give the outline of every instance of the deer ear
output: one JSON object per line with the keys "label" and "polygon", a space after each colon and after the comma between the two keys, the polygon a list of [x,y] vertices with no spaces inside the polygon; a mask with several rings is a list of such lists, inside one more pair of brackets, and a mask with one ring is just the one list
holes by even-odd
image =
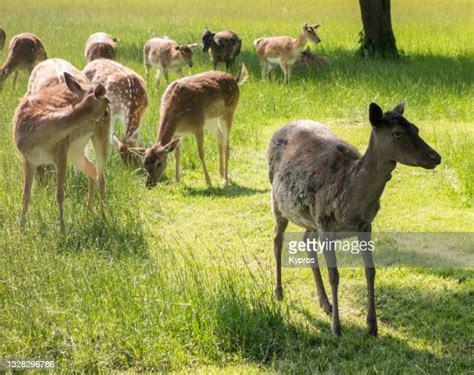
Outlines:
{"label": "deer ear", "polygon": [[316,24],[312,26],[315,30],[319,28],[321,25],[320,24]]}
{"label": "deer ear", "polygon": [[308,24],[306,21],[304,25],[303,24],[303,29],[307,29],[308,28]]}
{"label": "deer ear", "polygon": [[66,84],[70,91],[76,94],[80,94],[84,92],[83,88],[80,85],[74,77],[70,74],[66,72],[63,73],[63,74],[65,81]]}
{"label": "deer ear", "polygon": [[177,139],[175,139],[170,142],[165,146],[164,147],[164,151],[168,153],[174,151],[179,144],[180,140],[178,137]]}
{"label": "deer ear", "polygon": [[118,43],[120,41],[119,38],[114,37],[114,38],[111,39],[116,43]]}
{"label": "deer ear", "polygon": [[372,126],[377,127],[381,125],[383,115],[383,111],[382,108],[375,103],[371,103],[369,107],[369,120]]}
{"label": "deer ear", "polygon": [[112,140],[114,144],[117,148],[118,149],[122,146],[122,142],[119,139],[115,132],[114,132],[112,136]]}
{"label": "deer ear", "polygon": [[192,49],[196,48],[201,47],[201,45],[197,43],[192,43],[194,44],[190,44],[189,47]]}
{"label": "deer ear", "polygon": [[403,99],[392,111],[396,112],[402,115],[403,115],[404,112],[405,102]]}
{"label": "deer ear", "polygon": [[103,85],[99,83],[94,89],[94,95],[96,98],[100,98],[104,97],[106,93],[106,89]]}

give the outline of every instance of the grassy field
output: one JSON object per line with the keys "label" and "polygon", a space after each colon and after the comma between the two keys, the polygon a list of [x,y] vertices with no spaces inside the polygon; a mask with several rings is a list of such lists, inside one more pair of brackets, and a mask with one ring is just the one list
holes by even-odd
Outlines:
{"label": "grassy field", "polygon": [[[374,223],[374,231],[474,232],[474,111],[473,102],[474,50],[472,43],[474,6],[471,0],[419,1],[400,0],[392,3],[394,31],[405,57],[399,62],[370,61],[354,58],[361,26],[357,0],[259,1],[250,6],[248,1],[74,1],[44,0],[0,3],[0,23],[9,35],[31,30],[42,38],[49,56],[65,58],[81,69],[84,65],[83,46],[89,34],[104,30],[120,38],[119,61],[143,74],[141,50],[146,39],[164,34],[183,42],[199,42],[203,27],[235,29],[243,38],[242,60],[248,65],[252,77],[241,89],[241,99],[234,123],[230,166],[232,183],[224,188],[218,180],[215,139],[207,138],[206,154],[214,188],[206,188],[194,140],[185,138],[182,162],[182,183],[174,184],[170,167],[164,182],[151,191],[145,188],[145,174],[127,169],[113,151],[107,169],[107,222],[103,221],[97,209],[90,215],[86,210],[87,180],[69,169],[65,196],[66,235],[59,231],[52,178],[45,186],[35,185],[25,232],[21,232],[17,224],[21,207],[22,161],[12,142],[11,117],[26,88],[27,77],[22,76],[15,90],[8,81],[0,95],[0,284],[0,358],[55,358],[60,370],[114,370],[221,373],[322,373],[466,373],[473,370],[473,286],[472,269],[416,269],[401,267],[377,270],[376,299],[379,317],[379,338],[365,335],[365,277],[362,269],[341,268],[340,301],[343,336],[339,339],[332,338],[329,321],[317,304],[310,269],[284,269],[285,302],[273,301],[272,221],[266,163],[266,147],[273,131],[293,118],[315,118],[364,151],[370,131],[367,119],[368,104],[374,100],[387,109],[403,98],[407,101],[406,117],[419,126],[422,135],[443,157],[443,165],[431,171],[399,166],[382,197],[382,209]],[[262,82],[251,40],[264,35],[296,35],[304,21],[323,24],[319,32],[322,42],[312,49],[332,60],[329,68],[311,72],[296,71],[291,85],[282,85],[280,72],[272,82]],[[151,103],[144,120],[142,136],[145,146],[155,141],[161,89],[149,88]],[[197,51],[191,74],[210,69],[208,57]]]}

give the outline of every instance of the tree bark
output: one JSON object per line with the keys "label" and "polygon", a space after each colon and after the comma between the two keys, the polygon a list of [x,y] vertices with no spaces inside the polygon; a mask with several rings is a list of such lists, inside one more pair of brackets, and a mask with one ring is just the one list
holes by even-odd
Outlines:
{"label": "tree bark", "polygon": [[359,0],[363,25],[363,34],[360,41],[361,45],[359,52],[365,56],[374,57],[399,57],[398,53],[395,38],[392,27],[391,18],[391,11],[390,0]]}

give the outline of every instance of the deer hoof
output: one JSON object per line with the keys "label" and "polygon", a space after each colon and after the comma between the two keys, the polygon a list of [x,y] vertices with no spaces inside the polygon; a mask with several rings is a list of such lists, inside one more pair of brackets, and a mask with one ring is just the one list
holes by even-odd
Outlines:
{"label": "deer hoof", "polygon": [[280,287],[276,287],[274,290],[274,295],[275,299],[279,301],[283,300],[283,290],[281,286]]}

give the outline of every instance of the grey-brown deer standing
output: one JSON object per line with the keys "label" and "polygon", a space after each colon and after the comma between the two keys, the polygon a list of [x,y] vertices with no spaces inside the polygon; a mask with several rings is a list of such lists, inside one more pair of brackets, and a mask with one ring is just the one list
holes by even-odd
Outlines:
{"label": "grey-brown deer standing", "polygon": [[172,83],[167,89],[162,97],[157,140],[153,146],[147,149],[129,149],[143,158],[144,167],[148,173],[146,185],[151,188],[159,181],[166,168],[168,154],[175,149],[176,160],[175,181],[180,182],[180,173],[179,169],[180,155],[179,136],[192,133],[196,138],[199,157],[201,161],[207,185],[212,185],[207,169],[204,156],[204,129],[211,131],[217,137],[219,156],[219,170],[224,182],[228,184],[228,166],[230,151],[229,143],[234,112],[238,106],[240,91],[238,86],[245,82],[248,76],[247,68],[243,64],[240,73],[236,78],[227,72],[211,71],[180,79]]}
{"label": "grey-brown deer standing", "polygon": [[[95,183],[99,182],[100,206],[103,213],[105,192],[104,171],[107,155],[108,138],[110,123],[109,104],[103,85],[92,86],[84,75],[68,62],[60,59],[50,59],[41,63],[33,70],[29,82],[28,90],[16,109],[13,120],[14,141],[23,158],[24,173],[22,225],[25,219],[29,204],[35,168],[39,166],[54,164],[57,172],[56,193],[61,229],[64,229],[63,209],[64,195],[64,184],[66,175],[67,159],[71,160],[75,166],[89,178],[88,193],[88,207],[91,208]],[[90,139],[95,151],[97,169],[86,156],[85,147]]]}
{"label": "grey-brown deer standing", "polygon": [[[145,112],[148,105],[148,100],[145,81],[137,73],[117,62],[106,59],[97,59],[86,65],[83,72],[93,85],[101,84],[106,88],[107,96],[110,101],[111,117],[112,117],[110,137],[117,149],[123,161],[130,164],[137,164],[141,162],[135,155],[127,151],[129,147],[138,147],[140,126]],[[124,135],[120,140],[113,130],[117,122],[122,123],[124,128]]]}
{"label": "grey-brown deer standing", "polygon": [[8,55],[6,60],[0,70],[0,89],[2,88],[3,84],[7,77],[13,73],[13,87],[15,87],[19,70],[23,70],[30,74],[35,66],[37,64],[47,58],[47,56],[43,45],[40,39],[36,35],[29,33],[23,33],[14,36],[10,41]]}
{"label": "grey-brown deer standing", "polygon": [[240,37],[234,32],[230,30],[225,30],[215,33],[211,31],[206,27],[204,30],[202,37],[202,42],[203,46],[202,51],[206,53],[210,52],[210,54],[214,70],[216,70],[218,62],[225,62],[227,71],[233,67],[236,57],[240,54],[242,41]]}
{"label": "grey-brown deer standing", "polygon": [[302,51],[308,41],[318,44],[321,40],[315,32],[321,25],[315,25],[311,26],[306,23],[302,26],[301,34],[296,38],[286,36],[282,36],[259,38],[254,41],[254,45],[261,67],[263,79],[267,77],[272,69],[274,64],[278,64],[284,73],[284,81],[288,84],[291,78],[292,67],[299,58]]}
{"label": "grey-brown deer standing", "polygon": [[[363,156],[353,147],[316,122],[299,120],[288,123],[274,134],[271,140],[268,153],[270,181],[272,185],[272,208],[275,220],[274,250],[276,261],[276,278],[275,295],[277,299],[283,298],[281,267],[282,241],[289,221],[305,229],[305,239],[318,237],[328,242],[352,233],[357,233],[361,246],[371,240],[371,225],[380,207],[379,201],[385,187],[397,163],[431,169],[440,164],[442,158],[419,135],[418,128],[403,116],[404,106],[403,102],[385,114],[377,104],[371,103],[369,110],[369,118],[372,128],[368,149]],[[338,304],[338,291],[339,277],[335,251],[328,245],[324,252],[332,295],[332,307],[329,301],[324,288],[315,251],[308,253],[314,263],[312,269],[320,304],[326,313],[332,314],[331,330],[337,337],[341,333]],[[362,252],[368,291],[368,302],[367,325],[370,334],[377,335],[377,324],[374,295],[375,269],[371,253],[365,245]]]}
{"label": "grey-brown deer standing", "polygon": [[118,39],[113,37],[106,33],[102,32],[98,32],[91,35],[86,42],[84,53],[87,62],[90,62],[96,59],[101,58],[115,60],[117,52],[117,47]]}

